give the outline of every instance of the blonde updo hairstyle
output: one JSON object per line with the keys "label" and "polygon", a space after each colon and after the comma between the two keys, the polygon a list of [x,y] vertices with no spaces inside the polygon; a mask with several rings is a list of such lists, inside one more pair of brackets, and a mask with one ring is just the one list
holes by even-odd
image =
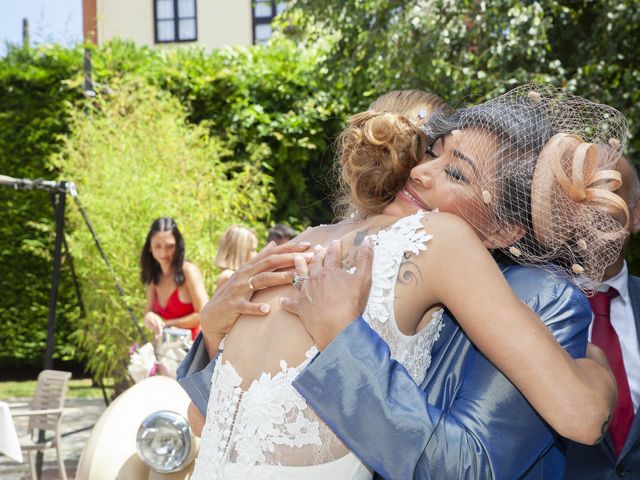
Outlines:
{"label": "blonde updo hairstyle", "polygon": [[449,113],[451,109],[443,99],[432,93],[416,90],[391,91],[380,97],[370,105],[368,110],[352,116],[337,140],[339,167],[340,194],[337,200],[337,213],[342,216],[355,215],[362,218],[382,212],[408,180],[411,169],[421,161],[433,139],[429,138],[423,128],[434,111]]}
{"label": "blonde updo hairstyle", "polygon": [[235,224],[226,229],[220,240],[218,252],[216,257],[215,264],[220,269],[236,270],[242,265],[250,260],[256,251],[258,242],[255,233],[251,230],[241,225]]}

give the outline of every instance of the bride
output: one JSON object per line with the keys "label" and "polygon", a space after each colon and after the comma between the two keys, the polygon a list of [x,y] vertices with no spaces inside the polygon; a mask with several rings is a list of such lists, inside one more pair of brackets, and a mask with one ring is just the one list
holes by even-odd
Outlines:
{"label": "bride", "polygon": [[[568,438],[576,434],[559,413],[558,399],[571,406],[577,415],[596,411],[603,423],[616,400],[611,378],[594,364],[573,362],[533,313],[513,294],[487,249],[509,251],[516,260],[531,259],[534,252],[525,250],[526,223],[489,214],[495,206],[491,200],[512,195],[528,198],[525,191],[505,191],[506,183],[496,181],[510,163],[527,161],[535,167],[538,158],[554,154],[542,146],[585,151],[578,140],[557,146],[557,135],[570,136],[525,102],[538,102],[517,92],[503,100],[504,111],[529,121],[526,145],[478,121],[488,114],[480,106],[469,109],[468,129],[446,135],[433,143],[421,128],[435,108],[444,108],[440,98],[420,92],[393,92],[381,98],[367,111],[353,117],[341,138],[341,162],[345,179],[355,179],[364,172],[378,177],[375,182],[348,181],[357,204],[367,217],[360,221],[349,221],[308,230],[299,239],[323,245],[339,241],[345,267],[351,269],[356,248],[366,237],[376,245],[371,292],[364,316],[390,347],[391,355],[403,365],[419,385],[430,365],[430,351],[441,330],[444,303],[483,352],[509,375],[504,353],[518,348],[497,326],[503,320],[524,326],[522,335],[531,335],[530,363],[521,367],[527,376],[509,376],[547,422]],[[298,319],[282,309],[278,298],[292,295],[291,285],[257,292],[252,300],[271,305],[267,317],[241,316],[219,346],[221,353],[215,366],[200,450],[193,478],[324,478],[369,479],[373,473],[342,442],[316,414],[291,385],[296,376],[317,354],[316,346]],[[413,166],[418,168],[425,158],[441,165],[431,194],[423,196],[409,184],[400,190]],[[555,258],[548,255],[545,259],[567,267],[567,261],[580,258],[583,264],[569,263],[569,268],[597,279],[603,258],[571,257],[562,249]],[[606,203],[596,208],[599,221],[606,217],[616,229],[603,245],[592,245],[606,256],[614,257],[623,237],[622,228],[611,217]],[[542,210],[536,204],[534,229],[547,224],[543,221],[555,213],[556,204],[548,201]],[[532,206],[514,196],[509,206],[520,221]],[[390,192],[391,202],[373,204],[365,200],[372,190]],[[564,236],[590,230],[592,218],[584,215]],[[492,298],[491,313],[468,303],[467,298]],[[556,366],[552,379],[536,359],[541,354]],[[367,398],[358,398],[359,415],[366,415]],[[464,213],[467,222],[447,212],[447,208]],[[505,151],[518,151],[519,158],[507,158]],[[543,183],[548,195],[557,182]],[[439,207],[444,212],[422,213]],[[611,152],[608,164],[614,163],[615,152]],[[607,176],[602,162],[597,168]],[[620,114],[609,108],[615,119]]]}

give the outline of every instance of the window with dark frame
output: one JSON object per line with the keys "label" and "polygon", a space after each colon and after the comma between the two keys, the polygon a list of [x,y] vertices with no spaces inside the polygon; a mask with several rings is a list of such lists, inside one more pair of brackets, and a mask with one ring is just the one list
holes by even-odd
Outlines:
{"label": "window with dark frame", "polygon": [[272,35],[272,29],[271,24],[274,18],[282,12],[286,6],[286,2],[274,0],[253,0],[253,44],[265,44]]}
{"label": "window with dark frame", "polygon": [[154,0],[155,32],[155,39],[156,43],[188,42],[197,40],[197,21],[196,0]]}

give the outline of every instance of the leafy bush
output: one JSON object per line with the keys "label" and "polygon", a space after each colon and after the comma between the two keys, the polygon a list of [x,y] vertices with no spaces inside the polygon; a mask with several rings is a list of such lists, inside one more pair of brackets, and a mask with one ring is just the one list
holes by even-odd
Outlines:
{"label": "leafy bush", "polygon": [[[240,166],[220,161],[225,152],[220,141],[210,136],[206,127],[187,123],[185,110],[176,99],[165,92],[137,80],[129,80],[119,84],[113,82],[111,95],[99,95],[92,103],[70,110],[70,132],[55,163],[63,176],[76,182],[81,200],[121,282],[129,297],[125,300],[139,315],[142,311],[144,291],[139,279],[139,255],[151,222],[158,216],[171,216],[175,219],[185,238],[188,258],[201,268],[210,293],[215,281],[214,260],[219,234],[231,223],[244,223],[264,232],[261,222],[267,217],[274,201],[270,188],[271,178],[249,162]],[[98,254],[92,237],[75,208],[69,208],[69,221],[73,229],[69,241],[75,260],[87,313],[74,335],[89,369],[99,378],[122,375],[130,346],[139,339],[107,268]]]}
{"label": "leafy bush", "polygon": [[[436,92],[455,105],[478,102],[526,81],[547,81],[616,107],[628,117],[631,133],[626,153],[638,165],[640,146],[638,71],[636,58],[640,45],[640,11],[635,0],[589,2],[543,1],[409,0],[292,0],[276,37],[266,46],[223,48],[210,53],[196,49],[155,49],[117,40],[93,49],[93,75],[99,95],[112,89],[116,95],[89,101],[81,96],[82,57],[80,49],[11,49],[0,61],[0,173],[18,177],[55,177],[59,166],[63,177],[79,182],[81,194],[137,312],[143,299],[135,276],[138,251],[150,220],[161,214],[175,215],[188,240],[188,254],[207,272],[210,287],[213,275],[210,264],[218,234],[246,212],[247,223],[283,221],[297,225],[326,222],[332,218],[328,200],[334,139],[348,114],[364,109],[375,96],[395,88],[427,88]],[[44,351],[53,241],[53,216],[48,195],[43,192],[15,192],[0,188],[0,262],[2,266],[0,314],[4,334],[0,338],[0,364],[36,363]],[[92,365],[104,371],[114,369],[133,332],[73,205],[68,205],[72,246],[83,281],[83,296],[92,296],[88,321],[105,327],[113,339],[121,326],[126,336],[115,345],[105,345]],[[56,357],[73,358],[75,346],[67,340],[78,313],[66,263],[60,293]],[[174,126],[160,125],[151,117],[158,130],[128,128],[126,121],[142,121],[135,115],[141,98],[161,104],[180,119]],[[180,155],[168,171],[178,175],[176,183],[152,164],[156,154],[168,165],[164,150],[178,152],[187,138],[197,138],[188,148],[211,151],[211,162],[206,164],[199,154],[187,159]],[[253,177],[261,199],[231,193],[219,178],[208,186],[202,174],[213,169],[232,179],[231,189]],[[83,348],[97,347],[94,328],[77,333]],[[640,274],[640,241],[633,239],[630,269]],[[62,139],[69,131],[69,111],[73,111],[73,133],[66,141],[67,156],[58,156]],[[91,119],[112,130],[110,142],[88,123]],[[192,220],[195,211],[216,213],[212,220]],[[85,151],[101,161],[86,160],[86,171],[79,166]],[[128,155],[137,171],[129,171],[120,152]],[[184,210],[174,202],[187,189]],[[120,118],[108,109],[127,104]],[[192,178],[175,168],[186,161]],[[151,137],[154,141],[148,149],[133,150]],[[105,198],[112,196],[120,202],[108,209]],[[211,203],[205,208],[192,208],[197,199]],[[101,143],[90,143],[84,135],[99,137]],[[163,138],[167,129],[174,140]],[[54,167],[48,158],[58,158]]]}
{"label": "leafy bush", "polygon": [[309,48],[302,49],[285,37],[279,37],[267,46],[223,48],[209,53],[199,49],[161,50],[134,46],[129,42],[113,41],[96,50],[93,57],[95,80],[102,86],[107,86],[123,75],[133,75],[172,93],[188,109],[190,121],[197,124],[205,122],[212,135],[218,137],[226,148],[222,158],[226,161],[259,165],[273,176],[273,188],[276,199],[272,215],[275,219],[306,223],[327,222],[333,217],[327,196],[332,188],[328,178],[334,158],[330,147],[349,110],[334,93],[334,89],[327,89],[320,85],[322,74],[316,67],[323,59],[325,45],[322,41]]}
{"label": "leafy bush", "polygon": [[[2,274],[0,278],[0,321],[3,333],[0,337],[0,365],[5,367],[19,365],[41,365],[47,337],[47,318],[52,269],[52,256],[54,240],[54,218],[50,195],[43,191],[16,191],[0,186],[0,263]],[[12,48],[0,62],[0,174],[21,178],[56,178],[48,157],[60,149],[58,136],[68,131],[67,112],[70,105],[82,97],[64,81],[76,74],[81,55],[78,50],[62,48],[27,50]],[[77,304],[67,268],[64,268],[60,286],[55,356],[60,359],[68,360],[74,357],[75,348],[67,337],[74,329],[77,316]]]}
{"label": "leafy bush", "polygon": [[[578,94],[617,108],[628,118],[631,134],[625,151],[636,165],[640,165],[640,112],[637,108],[640,97],[637,53],[640,48],[640,11],[637,0],[605,0],[597,2],[570,2],[559,0],[523,1],[429,0],[294,0],[281,22],[281,29],[305,46],[331,39],[325,50],[324,59],[317,67],[320,87],[337,95],[342,92],[344,104],[352,111],[365,108],[375,96],[393,89],[416,88],[432,90],[456,106],[467,103],[474,104],[504,92],[516,85],[531,82],[547,82],[573,90]],[[640,236],[636,235],[629,255],[631,270],[640,275]]]}

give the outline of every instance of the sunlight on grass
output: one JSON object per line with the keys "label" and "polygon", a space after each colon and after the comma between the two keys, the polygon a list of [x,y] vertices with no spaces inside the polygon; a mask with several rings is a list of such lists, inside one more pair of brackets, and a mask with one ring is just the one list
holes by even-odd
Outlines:
{"label": "sunlight on grass", "polygon": [[[0,399],[23,397],[32,397],[35,390],[36,380],[30,381],[12,381],[0,382]],[[68,398],[102,398],[102,394],[101,389],[93,386],[91,379],[70,379],[69,386],[66,396]],[[107,386],[107,394],[110,395],[113,391]]]}

